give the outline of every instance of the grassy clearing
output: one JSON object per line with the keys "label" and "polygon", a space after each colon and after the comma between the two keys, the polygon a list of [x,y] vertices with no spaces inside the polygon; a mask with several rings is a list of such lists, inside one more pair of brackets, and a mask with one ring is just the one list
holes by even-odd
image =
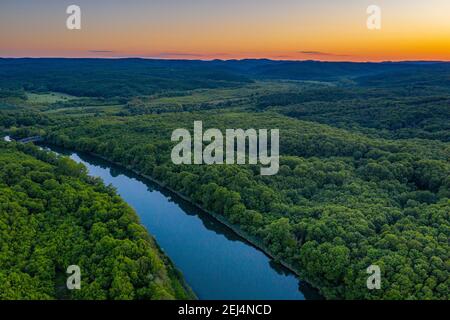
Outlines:
{"label": "grassy clearing", "polygon": [[261,94],[266,94],[272,92],[288,92],[292,90],[310,89],[312,87],[316,87],[322,85],[329,85],[325,83],[298,81],[275,82],[269,81],[259,81],[242,87],[236,88],[203,89],[195,90],[186,93],[186,95],[170,97],[153,98],[149,97],[147,101],[143,101],[152,104],[186,104],[214,102],[218,102],[233,99],[239,99]]}
{"label": "grassy clearing", "polygon": [[47,114],[59,115],[76,116],[94,115],[100,113],[104,115],[112,115],[118,112],[123,111],[123,105],[109,105],[105,106],[93,106],[73,107],[56,109],[52,109],[45,112]]}
{"label": "grassy clearing", "polygon": [[78,98],[73,96],[61,93],[54,92],[39,94],[27,92],[26,94],[27,98],[27,103],[31,105],[48,105],[54,103],[67,101],[72,100]]}

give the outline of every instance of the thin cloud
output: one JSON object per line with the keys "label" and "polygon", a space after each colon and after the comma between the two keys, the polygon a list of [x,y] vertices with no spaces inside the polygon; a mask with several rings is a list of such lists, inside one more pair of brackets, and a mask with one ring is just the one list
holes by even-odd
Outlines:
{"label": "thin cloud", "polygon": [[317,51],[299,51],[297,52],[303,54],[307,55],[311,55],[326,56],[343,57],[348,57],[349,55],[336,54],[332,53],[323,52]]}
{"label": "thin cloud", "polygon": [[87,52],[92,53],[115,53],[115,51],[105,50],[90,50]]}

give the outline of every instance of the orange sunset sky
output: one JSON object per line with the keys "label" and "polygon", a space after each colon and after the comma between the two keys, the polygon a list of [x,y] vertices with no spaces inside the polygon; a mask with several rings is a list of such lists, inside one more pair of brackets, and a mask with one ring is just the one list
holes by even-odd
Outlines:
{"label": "orange sunset sky", "polygon": [[[173,59],[217,59],[267,58],[281,60],[373,61],[398,60],[450,60],[450,0],[317,0],[313,1],[289,0],[129,0],[94,0],[0,0],[0,57],[139,57]],[[68,30],[66,26],[66,8],[72,4],[80,5],[82,14],[82,30]],[[382,30],[370,30],[366,28],[367,7],[374,4],[382,9]]]}

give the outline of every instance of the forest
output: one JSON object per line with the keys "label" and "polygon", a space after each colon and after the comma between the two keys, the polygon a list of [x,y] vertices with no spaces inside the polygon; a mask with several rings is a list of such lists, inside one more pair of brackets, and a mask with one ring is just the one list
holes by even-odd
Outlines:
{"label": "forest", "polygon": [[[11,60],[0,60],[0,72],[15,71],[9,82],[1,81],[0,110],[0,129],[15,138],[39,134],[49,143],[69,149],[101,156],[152,178],[187,197],[194,203],[238,226],[263,248],[288,265],[329,299],[448,299],[450,295],[450,104],[449,64],[437,63],[423,64],[409,63],[355,64],[348,63],[278,62],[262,60],[197,62],[124,60],[119,62],[83,60]],[[194,121],[203,121],[204,128],[280,128],[280,170],[276,176],[260,176],[258,166],[214,166],[174,165],[170,159],[172,131],[178,128],[192,129]],[[382,290],[366,290],[367,268],[378,264],[384,272]],[[76,68],[82,73],[86,66],[93,70],[90,77],[79,79],[77,75],[63,74],[63,69]],[[176,298],[187,294],[172,282],[164,293]],[[139,290],[143,284],[127,277],[136,291],[133,297],[142,297]],[[47,73],[34,76],[29,72],[47,69]],[[183,72],[171,75],[169,68],[180,68]],[[11,159],[18,157],[18,151],[9,150]],[[80,189],[90,190],[87,182]],[[41,95],[42,99],[32,99],[33,95]],[[57,94],[72,95],[69,99]],[[168,270],[165,280],[172,276]]]}
{"label": "forest", "polygon": [[[140,223],[134,211],[116,194],[115,190],[103,184],[100,180],[87,176],[85,168],[67,158],[43,151],[34,146],[0,142],[0,300],[93,299],[97,300],[110,299],[126,300],[131,299],[189,299],[194,297],[179,273]],[[83,290],[69,291],[66,287],[66,269],[71,265],[78,265],[81,270]]]}

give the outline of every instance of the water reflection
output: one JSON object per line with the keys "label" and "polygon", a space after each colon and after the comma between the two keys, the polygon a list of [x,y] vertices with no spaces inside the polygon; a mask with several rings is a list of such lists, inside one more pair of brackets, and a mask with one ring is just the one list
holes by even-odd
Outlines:
{"label": "water reflection", "polygon": [[118,192],[138,213],[142,222],[175,264],[181,270],[189,284],[200,299],[262,299],[285,299],[289,300],[308,299],[320,299],[318,293],[286,268],[271,259],[244,239],[206,213],[166,189],[127,170],[86,154],[78,154],[52,147],[55,152],[71,156],[71,158],[86,165],[90,175],[102,177],[106,184],[112,184]]}

